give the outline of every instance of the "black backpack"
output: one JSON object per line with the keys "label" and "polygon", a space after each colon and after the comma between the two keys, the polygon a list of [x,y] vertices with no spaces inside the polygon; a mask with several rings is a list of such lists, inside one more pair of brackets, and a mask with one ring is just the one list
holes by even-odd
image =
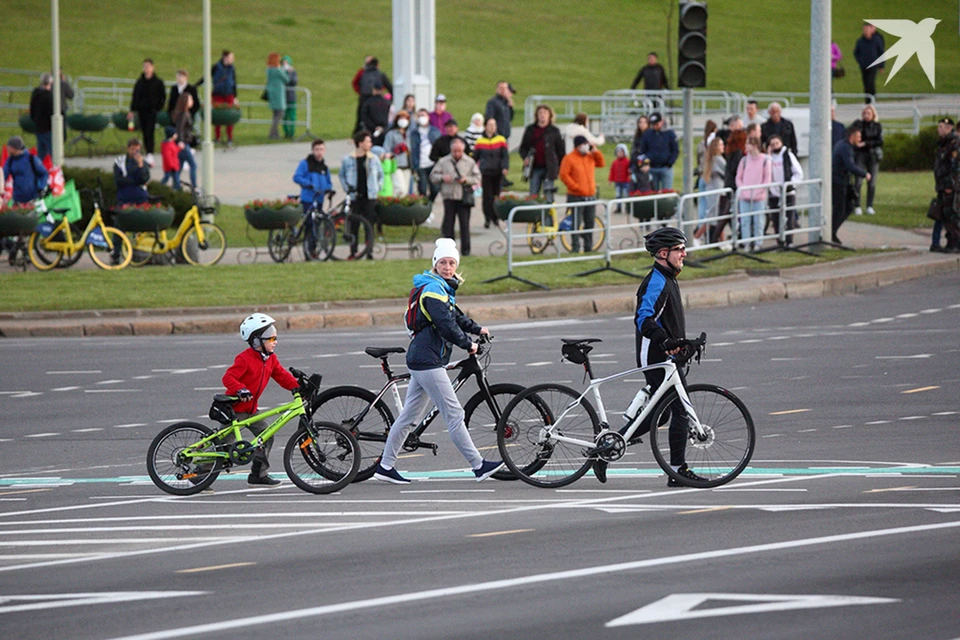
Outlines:
{"label": "black backpack", "polygon": [[427,285],[425,284],[411,290],[404,316],[404,324],[407,330],[409,337],[413,338],[419,331],[423,329],[423,323],[417,323],[418,313],[420,306],[420,300],[422,292]]}

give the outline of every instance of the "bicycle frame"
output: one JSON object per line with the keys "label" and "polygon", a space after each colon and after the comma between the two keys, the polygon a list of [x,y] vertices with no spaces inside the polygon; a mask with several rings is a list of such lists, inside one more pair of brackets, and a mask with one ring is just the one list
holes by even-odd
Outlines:
{"label": "bicycle frame", "polygon": [[[74,241],[71,227],[65,215],[46,237],[42,242],[43,249],[50,251],[56,251],[68,255],[81,251],[85,248],[88,236],[95,228],[104,231],[103,236],[108,248],[113,249],[113,243],[109,235],[105,232],[106,228],[99,205],[95,205],[93,215],[78,240]],[[66,240],[51,240],[59,233],[65,233]]]}
{"label": "bicycle frame", "polygon": [[144,235],[149,236],[155,236],[157,241],[151,245],[151,251],[155,254],[162,254],[179,247],[182,243],[183,239],[188,231],[192,228],[196,228],[198,241],[201,243],[205,242],[205,234],[202,228],[198,206],[194,204],[187,212],[184,217],[173,238],[168,238],[167,229],[163,229],[157,232],[145,232]]}

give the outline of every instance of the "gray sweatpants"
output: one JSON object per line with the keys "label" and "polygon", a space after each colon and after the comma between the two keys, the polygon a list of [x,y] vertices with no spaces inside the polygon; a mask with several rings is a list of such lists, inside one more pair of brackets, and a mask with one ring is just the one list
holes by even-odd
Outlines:
{"label": "gray sweatpants", "polygon": [[439,368],[421,371],[410,370],[411,377],[403,408],[390,430],[380,464],[386,469],[394,468],[399,453],[410,429],[418,422],[428,401],[432,401],[437,407],[441,417],[446,424],[452,441],[473,469],[481,467],[483,459],[474,444],[464,424],[464,412],[454,392],[452,384],[445,369]]}
{"label": "gray sweatpants", "polygon": [[[250,475],[257,477],[265,477],[270,466],[268,457],[273,445],[273,438],[269,438],[261,447],[257,447],[254,451]],[[258,436],[269,427],[269,423],[265,420],[259,420],[246,427],[255,437]],[[243,420],[249,418],[252,414],[240,412],[236,414],[238,420]]]}

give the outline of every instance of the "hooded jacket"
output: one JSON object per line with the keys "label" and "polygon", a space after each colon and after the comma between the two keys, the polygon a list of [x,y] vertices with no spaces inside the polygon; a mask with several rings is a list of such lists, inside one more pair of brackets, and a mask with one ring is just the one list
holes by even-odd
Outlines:
{"label": "hooded jacket", "polygon": [[325,197],[327,191],[334,189],[329,169],[323,160],[317,161],[311,153],[298,164],[292,180],[301,187],[300,202],[305,205],[309,205],[316,199],[321,199]]}
{"label": "hooded jacket", "polygon": [[426,285],[420,295],[416,325],[424,327],[414,335],[407,352],[406,361],[409,370],[426,370],[439,368],[449,364],[453,344],[468,351],[473,341],[466,334],[479,334],[481,327],[466,315],[456,306],[456,288],[430,269],[413,277],[413,287],[417,288]]}
{"label": "hooded jacket", "polygon": [[227,369],[222,378],[222,382],[228,395],[235,395],[240,389],[248,389],[253,395],[253,399],[246,402],[237,402],[234,406],[235,412],[255,414],[258,409],[258,400],[272,377],[280,386],[288,390],[292,390],[298,388],[298,380],[283,367],[274,353],[266,357],[260,352],[251,347],[237,355],[233,364]]}

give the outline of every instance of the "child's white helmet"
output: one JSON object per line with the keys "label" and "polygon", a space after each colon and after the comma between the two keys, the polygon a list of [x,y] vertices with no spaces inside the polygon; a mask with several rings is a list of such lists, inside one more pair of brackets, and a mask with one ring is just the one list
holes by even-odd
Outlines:
{"label": "child's white helmet", "polygon": [[269,327],[274,325],[275,319],[263,313],[254,313],[246,318],[240,325],[240,336],[246,342],[250,343],[252,339],[258,337]]}

